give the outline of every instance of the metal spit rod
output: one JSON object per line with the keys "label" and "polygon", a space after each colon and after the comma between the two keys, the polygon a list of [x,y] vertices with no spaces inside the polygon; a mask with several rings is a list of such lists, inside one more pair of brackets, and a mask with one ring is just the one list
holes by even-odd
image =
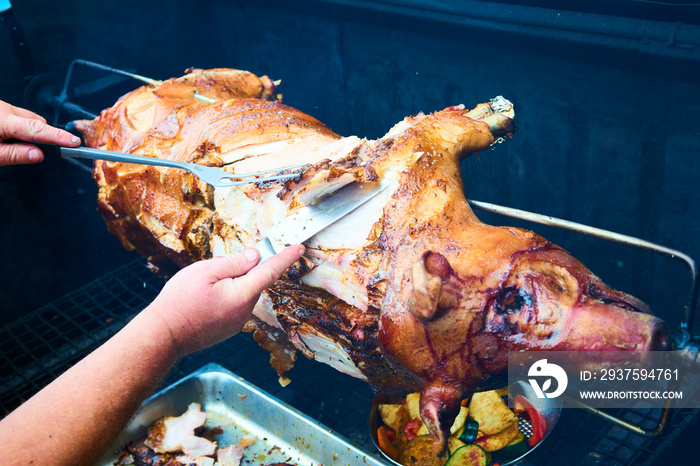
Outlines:
{"label": "metal spit rod", "polygon": [[[73,77],[77,66],[83,66],[134,79],[150,85],[159,86],[163,81],[157,80],[134,73],[82,59],[75,59],[69,65],[63,85],[60,93],[52,98],[50,103],[55,109],[54,125],[58,125],[59,121],[59,111],[62,110],[66,111],[75,117],[86,118],[92,119],[98,116],[94,113],[89,111],[81,106],[70,101],[68,96],[68,92],[71,87]],[[194,97],[202,102],[209,103],[217,102],[216,100],[205,96],[195,92]],[[66,128],[70,130],[70,122]]]}
{"label": "metal spit rod", "polygon": [[[134,73],[93,62],[81,59],[75,59],[70,66],[72,67],[76,64],[80,64],[127,77],[143,82],[150,85],[159,86],[163,83],[163,81],[150,78]],[[195,98],[205,103],[215,103],[217,100],[200,94],[196,92],[194,94]],[[64,92],[66,89],[64,86]]]}

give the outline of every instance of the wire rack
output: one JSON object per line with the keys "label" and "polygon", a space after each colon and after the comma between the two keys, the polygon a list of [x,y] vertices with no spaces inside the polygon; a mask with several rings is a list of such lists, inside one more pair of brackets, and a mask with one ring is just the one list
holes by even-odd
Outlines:
{"label": "wire rack", "polygon": [[[144,259],[138,258],[0,329],[0,407],[3,417],[119,330],[157,295],[164,283],[145,267]],[[300,358],[289,374],[293,382],[284,388],[279,385],[276,374],[269,364],[267,352],[259,348],[249,334],[240,334],[207,350],[183,358],[166,376],[161,388],[171,384],[210,362],[218,363],[332,429],[366,451],[377,454],[368,431],[368,417],[373,395],[367,384],[336,371],[326,365]],[[690,425],[697,422],[698,410],[675,410],[663,436],[650,439],[613,425],[599,417],[578,409],[564,409],[557,426],[544,444],[527,459],[525,465],[646,465],[667,464],[668,451]],[[658,424],[661,410],[652,409],[645,411],[618,410],[615,414],[649,429]]]}

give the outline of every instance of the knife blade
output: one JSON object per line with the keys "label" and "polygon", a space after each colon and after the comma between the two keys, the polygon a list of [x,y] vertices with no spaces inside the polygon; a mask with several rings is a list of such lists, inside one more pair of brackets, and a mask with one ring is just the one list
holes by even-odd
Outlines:
{"label": "knife blade", "polygon": [[278,223],[271,226],[264,232],[266,236],[255,244],[254,248],[259,250],[261,255],[260,264],[268,259],[288,245],[301,244],[332,224],[344,217],[385,190],[388,186],[378,182],[353,182],[311,204],[303,207],[286,217]]}

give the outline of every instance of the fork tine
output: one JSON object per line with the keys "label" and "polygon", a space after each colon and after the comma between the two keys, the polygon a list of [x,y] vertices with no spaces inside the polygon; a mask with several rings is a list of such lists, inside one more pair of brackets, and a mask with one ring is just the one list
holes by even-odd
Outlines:
{"label": "fork tine", "polygon": [[[225,186],[237,186],[250,183],[255,183],[283,179],[288,179],[298,177],[299,173],[284,174],[280,172],[297,169],[306,166],[303,164],[298,165],[262,170],[257,172],[245,173],[223,174],[220,179],[223,183],[225,179],[230,181]],[[264,177],[258,177],[267,173],[277,173],[276,175]]]}
{"label": "fork tine", "polygon": [[245,180],[237,179],[240,177],[230,176],[232,177],[225,176],[221,178],[222,182],[225,180],[238,180],[236,181],[231,181],[225,185],[228,186],[237,186],[245,184],[249,184],[268,181],[294,178],[299,176],[299,174],[282,174],[278,175],[259,178],[243,179]]}
{"label": "fork tine", "polygon": [[245,178],[254,177],[262,174],[269,173],[279,173],[284,171],[297,169],[301,168],[305,166],[305,164],[301,164],[297,165],[263,170],[257,172],[247,173],[243,173],[239,174],[237,173],[231,174],[231,178]]}

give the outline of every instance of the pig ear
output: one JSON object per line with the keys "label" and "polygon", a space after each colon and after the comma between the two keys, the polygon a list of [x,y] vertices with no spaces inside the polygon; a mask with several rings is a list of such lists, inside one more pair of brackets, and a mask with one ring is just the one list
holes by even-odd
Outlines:
{"label": "pig ear", "polygon": [[409,309],[412,315],[422,321],[428,321],[438,317],[454,305],[458,294],[458,285],[455,281],[454,272],[447,259],[441,254],[428,251],[421,258],[412,268],[411,284],[412,284],[411,296],[409,300]]}
{"label": "pig ear", "polygon": [[426,268],[424,258],[412,266],[412,290],[409,302],[409,308],[412,315],[418,319],[424,321],[428,321],[435,317],[439,300],[442,283],[440,276],[429,273]]}

